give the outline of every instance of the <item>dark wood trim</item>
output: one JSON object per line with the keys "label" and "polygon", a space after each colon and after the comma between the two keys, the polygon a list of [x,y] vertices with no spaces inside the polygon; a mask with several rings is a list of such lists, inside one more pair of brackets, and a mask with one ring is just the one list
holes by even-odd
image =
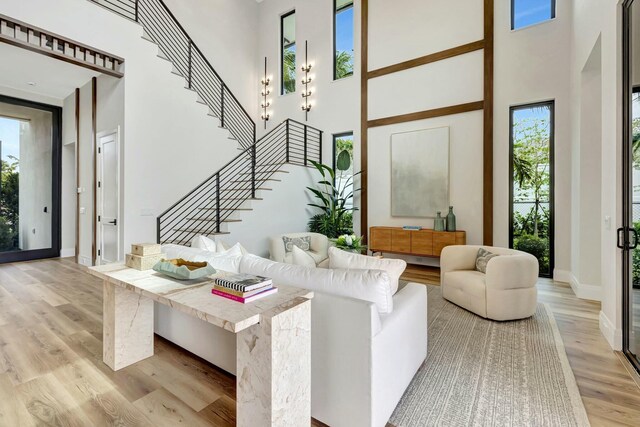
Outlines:
{"label": "dark wood trim", "polygon": [[483,100],[474,102],[439,108],[401,115],[382,118],[368,121],[368,128],[390,125],[407,122],[432,118],[481,110],[485,107]]}
{"label": "dark wood trim", "polygon": [[97,152],[96,148],[97,138],[97,78],[93,76],[91,85],[92,95],[92,124],[91,141],[93,176],[92,199],[92,265],[97,265],[97,249],[96,245],[97,221],[96,215],[97,207],[97,196],[96,192],[97,184]]}
{"label": "dark wood trim", "polygon": [[368,0],[361,0],[361,47],[360,51],[361,61],[361,67],[360,71],[361,77],[361,108],[360,159],[361,182],[360,203],[360,219],[361,233],[366,244],[368,237],[368,140],[368,37]]}
{"label": "dark wood trim", "polygon": [[483,49],[485,44],[484,40],[479,40],[474,42],[441,51],[410,60],[402,62],[367,72],[367,77],[371,79],[398,72],[439,61],[462,55]]}
{"label": "dark wood trim", "polygon": [[80,193],[77,191],[80,186],[80,109],[80,89],[76,87],[75,94],[75,161],[76,174],[75,179],[76,195],[75,242],[75,255],[76,263],[79,263],[80,245]]}
{"label": "dark wood trim", "polygon": [[40,54],[59,60],[78,66],[109,75],[118,78],[125,76],[121,72],[80,60],[74,58],[65,54],[48,49],[7,36],[0,34],[0,42],[1,42],[31,51]]}
{"label": "dark wood trim", "polygon": [[483,243],[490,246],[493,245],[493,219],[494,215],[493,208],[494,193],[493,172],[493,121],[494,99],[494,0],[484,0],[484,111],[483,134]]}

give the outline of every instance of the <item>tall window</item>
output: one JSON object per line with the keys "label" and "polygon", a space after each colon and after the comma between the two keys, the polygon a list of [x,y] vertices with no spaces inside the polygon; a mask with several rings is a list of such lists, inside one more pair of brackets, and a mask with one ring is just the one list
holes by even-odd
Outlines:
{"label": "tall window", "polygon": [[295,36],[296,32],[295,15],[295,10],[281,16],[281,94],[285,94],[295,92],[296,82],[296,40]]}
{"label": "tall window", "polygon": [[[333,137],[333,167],[336,172],[335,178],[336,182],[336,187],[340,190],[344,190],[342,194],[347,195],[353,193],[353,176],[354,172],[353,149],[353,132],[335,134]],[[347,202],[345,207],[349,208],[353,208],[353,198],[350,198]]]}
{"label": "tall window", "polygon": [[555,18],[556,0],[511,0],[511,30],[522,28]]}
{"label": "tall window", "polygon": [[511,175],[510,198],[510,247],[533,254],[539,260],[540,276],[551,276],[553,271],[553,256],[554,252],[553,235],[553,176],[554,102],[547,102],[511,108],[510,117],[511,132],[510,143],[510,169]]}
{"label": "tall window", "polygon": [[353,0],[334,0],[334,80],[340,79],[349,76],[353,75],[354,59],[354,29]]}

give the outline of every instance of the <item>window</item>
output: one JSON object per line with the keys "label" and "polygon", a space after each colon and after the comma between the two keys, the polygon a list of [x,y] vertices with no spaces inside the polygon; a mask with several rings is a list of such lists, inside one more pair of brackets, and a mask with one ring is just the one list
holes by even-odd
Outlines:
{"label": "window", "polygon": [[[336,172],[335,177],[336,188],[342,192],[342,194],[346,196],[353,193],[353,176],[354,172],[353,149],[353,132],[335,134],[333,137],[333,167]],[[349,209],[353,207],[353,196],[347,202],[345,207]]]}
{"label": "window", "polygon": [[336,80],[353,75],[354,59],[354,29],[353,0],[334,0],[334,80]]}
{"label": "window", "polygon": [[555,18],[556,0],[511,0],[511,29],[513,30],[540,23]]}
{"label": "window", "polygon": [[295,10],[286,14],[281,17],[281,94],[285,94],[295,92],[296,82],[296,41],[295,36],[296,32],[295,17]]}
{"label": "window", "polygon": [[554,221],[553,210],[553,188],[554,105],[553,101],[510,108],[510,134],[510,247],[530,253],[538,258],[540,276],[551,277],[553,270],[554,249],[553,238]]}

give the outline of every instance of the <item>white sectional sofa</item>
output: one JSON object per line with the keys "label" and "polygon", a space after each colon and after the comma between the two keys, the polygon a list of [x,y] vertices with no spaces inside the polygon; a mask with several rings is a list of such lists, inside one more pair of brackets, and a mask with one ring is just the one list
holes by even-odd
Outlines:
{"label": "white sectional sofa", "polygon": [[[276,262],[252,255],[234,255],[235,261],[217,259],[214,254],[197,249],[166,245],[164,250],[168,258],[178,257],[209,261],[215,267],[222,269],[237,265],[237,271],[271,277],[277,283],[307,288],[314,291],[312,306],[312,417],[334,427],[385,426],[408,385],[427,355],[427,294],[424,285],[408,283],[393,295],[387,274],[377,270],[345,270],[317,269]],[[235,373],[235,337],[228,332],[164,307],[157,306],[155,327],[157,333],[229,372]]]}

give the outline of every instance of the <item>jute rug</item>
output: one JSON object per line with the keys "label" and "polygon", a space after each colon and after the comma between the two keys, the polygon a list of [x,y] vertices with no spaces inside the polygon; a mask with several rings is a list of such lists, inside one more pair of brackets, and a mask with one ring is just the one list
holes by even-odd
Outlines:
{"label": "jute rug", "polygon": [[438,286],[426,285],[428,289],[428,357],[417,373],[390,419],[390,423],[398,427],[437,426],[588,426],[589,422],[552,312],[546,304],[539,304],[535,314],[531,319],[509,322],[493,322],[477,316],[444,300]]}

